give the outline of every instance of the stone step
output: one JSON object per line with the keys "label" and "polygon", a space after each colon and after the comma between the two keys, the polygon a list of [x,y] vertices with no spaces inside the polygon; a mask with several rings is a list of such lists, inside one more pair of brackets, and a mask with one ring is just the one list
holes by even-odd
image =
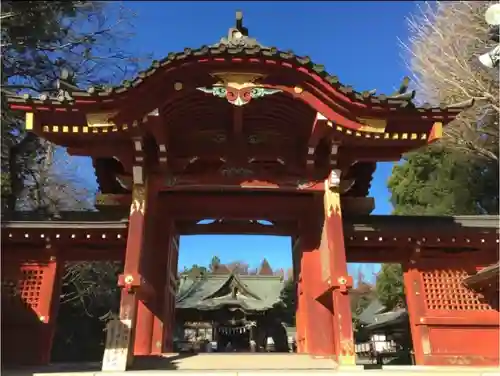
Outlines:
{"label": "stone step", "polygon": [[[237,354],[215,353],[209,354],[165,354],[161,361],[156,360],[161,368],[162,361],[166,362],[178,370],[253,370],[257,369],[266,370],[334,370],[337,366],[336,362],[330,358],[324,357],[312,357],[308,355],[297,354],[259,353]],[[143,360],[137,360],[136,365],[143,369],[142,364]]]}

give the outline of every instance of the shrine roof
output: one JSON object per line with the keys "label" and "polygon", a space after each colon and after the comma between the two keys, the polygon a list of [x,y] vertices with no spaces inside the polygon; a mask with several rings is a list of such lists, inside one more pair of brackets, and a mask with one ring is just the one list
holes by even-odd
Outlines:
{"label": "shrine roof", "polygon": [[464,279],[463,283],[468,287],[475,289],[479,288],[480,290],[483,285],[493,284],[494,281],[497,280],[497,286],[500,273],[500,262],[496,263],[491,265],[480,270],[475,274],[471,275]]}
{"label": "shrine roof", "polygon": [[440,232],[453,230],[457,230],[461,228],[496,230],[497,234],[500,227],[499,216],[493,215],[476,215],[454,216],[429,216],[425,215],[417,216],[395,215],[368,215],[370,216],[349,217],[345,220],[357,231],[376,231],[392,229],[396,233],[401,229],[410,226],[415,226],[415,230],[419,232],[426,230],[430,230],[433,232]]}
{"label": "shrine roof", "polygon": [[406,309],[399,309],[379,314],[378,314],[373,317],[373,322],[369,324],[364,327],[365,330],[373,331],[378,329],[387,328],[388,326],[392,326],[402,324],[408,322],[408,313]]}
{"label": "shrine roof", "polygon": [[373,322],[375,315],[376,315],[386,310],[386,307],[377,299],[373,299],[367,307],[360,313],[358,317],[359,321],[363,324],[369,324]]}
{"label": "shrine roof", "polygon": [[16,95],[7,95],[7,102],[13,105],[29,105],[34,108],[48,105],[55,106],[91,105],[100,102],[108,104],[135,93],[139,87],[157,79],[163,74],[178,68],[194,64],[203,64],[209,62],[232,62],[236,64],[251,63],[255,66],[258,62],[267,66],[281,67],[288,69],[292,68],[303,73],[307,73],[322,86],[339,93],[345,102],[356,103],[373,106],[387,106],[392,109],[397,108],[404,109],[415,108],[431,118],[435,114],[441,117],[445,114],[454,117],[465,108],[469,107],[473,104],[472,100],[450,105],[444,104],[437,106],[431,106],[428,102],[418,107],[413,101],[416,91],[408,91],[409,79],[405,78],[402,83],[399,90],[391,94],[377,94],[376,90],[356,91],[352,87],[341,82],[338,77],[327,72],[324,65],[316,63],[308,56],[301,56],[290,50],[281,50],[276,47],[266,47],[259,43],[256,39],[249,37],[247,28],[242,26],[242,15],[238,11],[236,19],[236,27],[230,28],[227,37],[223,37],[219,42],[211,45],[204,45],[198,48],[185,47],[183,51],[169,53],[164,59],[153,61],[150,67],[139,73],[133,80],[126,80],[115,86],[83,89],[69,83],[67,72],[59,81],[59,90],[56,96],[52,96],[46,93],[36,97],[26,94],[22,96]]}
{"label": "shrine roof", "polygon": [[358,317],[359,321],[363,324],[365,330],[373,330],[385,327],[403,322],[408,319],[408,315],[406,309],[397,309],[388,311],[386,307],[377,299],[373,299],[370,303],[361,313]]}
{"label": "shrine roof", "polygon": [[237,307],[245,311],[261,311],[271,309],[279,300],[281,291],[284,285],[283,277],[277,276],[251,275],[242,275],[235,273],[228,274],[207,274],[194,278],[185,275],[181,276],[180,284],[176,300],[176,309],[193,309],[205,311],[216,310],[226,306]]}

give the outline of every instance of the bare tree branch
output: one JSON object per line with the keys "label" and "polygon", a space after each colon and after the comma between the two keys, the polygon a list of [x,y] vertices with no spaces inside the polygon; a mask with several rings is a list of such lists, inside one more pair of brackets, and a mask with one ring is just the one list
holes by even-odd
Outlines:
{"label": "bare tree branch", "polygon": [[478,56],[488,51],[496,44],[489,39],[489,28],[484,19],[484,12],[494,1],[444,1],[421,4],[417,13],[408,19],[410,35],[408,44],[400,41],[406,55],[407,64],[413,74],[421,95],[420,100],[437,104],[451,104],[474,98],[476,103],[474,107],[464,112],[446,128],[443,141],[446,145],[473,156],[498,162],[499,115],[500,111],[499,100],[499,85],[498,68],[488,69],[479,63]]}

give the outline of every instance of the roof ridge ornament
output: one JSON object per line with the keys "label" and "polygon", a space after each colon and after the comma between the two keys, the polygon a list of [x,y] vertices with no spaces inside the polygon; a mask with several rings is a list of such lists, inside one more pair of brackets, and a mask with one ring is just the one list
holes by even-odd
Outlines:
{"label": "roof ridge ornament", "polygon": [[223,37],[216,46],[225,45],[223,46],[231,47],[250,48],[260,46],[258,47],[263,47],[257,40],[248,36],[248,28],[243,26],[243,13],[240,11],[236,11],[236,20],[235,27],[229,28],[227,37]]}

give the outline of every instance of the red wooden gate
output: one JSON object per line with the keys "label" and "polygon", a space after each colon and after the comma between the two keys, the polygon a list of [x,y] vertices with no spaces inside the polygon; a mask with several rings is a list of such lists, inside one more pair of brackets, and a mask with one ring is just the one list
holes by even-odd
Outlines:
{"label": "red wooden gate", "polygon": [[424,261],[412,266],[405,274],[405,284],[416,362],[421,365],[499,365],[499,312],[481,301],[478,295],[465,287],[462,282],[465,277],[475,272],[476,268],[450,265],[444,265],[436,266],[435,261]]}

